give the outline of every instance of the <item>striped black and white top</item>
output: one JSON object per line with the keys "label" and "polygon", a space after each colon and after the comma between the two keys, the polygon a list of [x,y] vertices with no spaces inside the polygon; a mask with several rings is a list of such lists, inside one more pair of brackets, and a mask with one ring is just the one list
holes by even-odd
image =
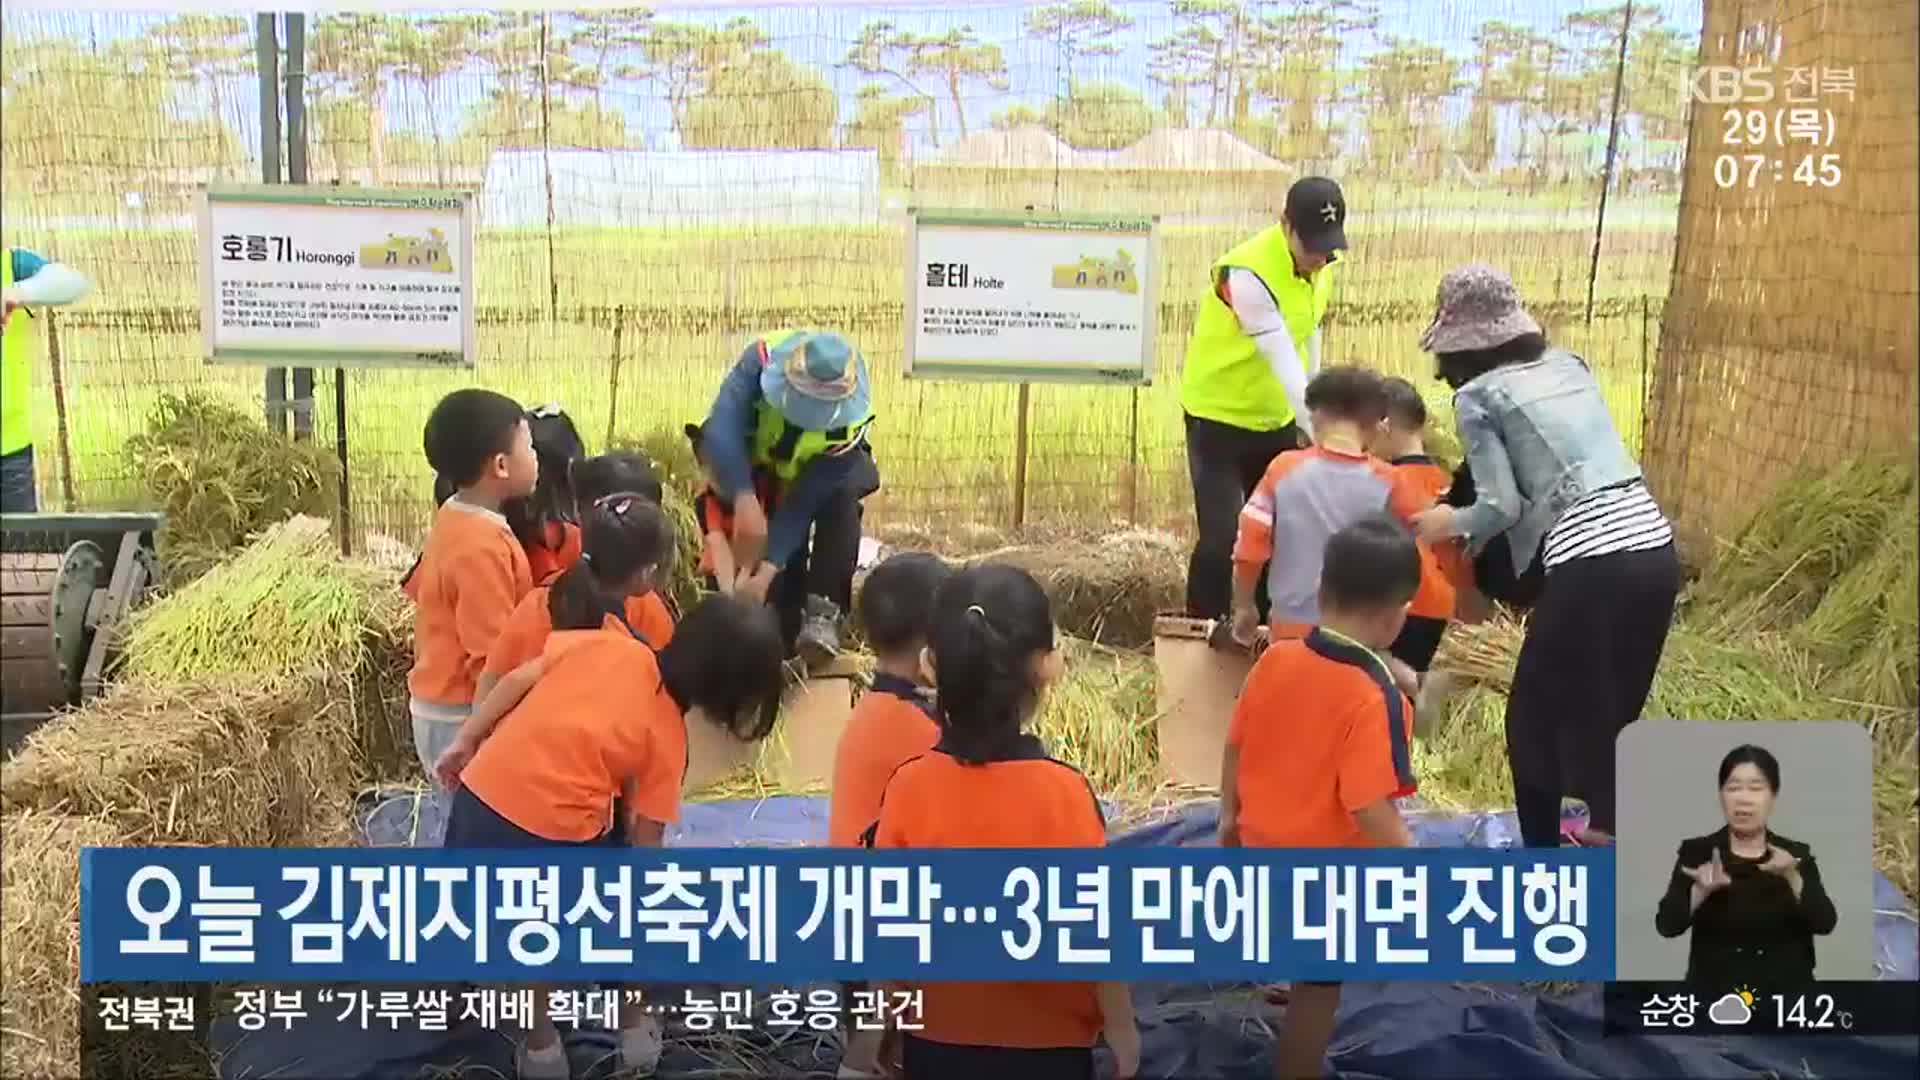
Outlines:
{"label": "striped black and white top", "polygon": [[1642,481],[1592,491],[1569,506],[1545,537],[1542,560],[1548,570],[1572,560],[1619,553],[1657,549],[1674,541],[1671,525]]}

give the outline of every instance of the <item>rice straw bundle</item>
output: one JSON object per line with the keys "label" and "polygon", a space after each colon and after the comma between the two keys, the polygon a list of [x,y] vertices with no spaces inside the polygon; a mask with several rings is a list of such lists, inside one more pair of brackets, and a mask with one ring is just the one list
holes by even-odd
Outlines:
{"label": "rice straw bundle", "polygon": [[995,563],[1017,566],[1035,577],[1050,598],[1056,623],[1066,632],[1088,641],[1127,649],[1151,645],[1154,617],[1182,605],[1188,553],[1175,538],[1162,533],[1136,530],[1093,539],[1075,539],[1035,545],[1002,548],[969,559],[968,564]]}
{"label": "rice straw bundle", "polygon": [[317,518],[297,517],[268,530],[247,549],[184,588],[148,606],[133,619],[126,646],[125,679],[169,682],[213,676],[238,676],[264,683],[280,683],[321,673],[344,676],[358,669],[366,659],[367,640],[375,632],[391,632],[405,620],[405,599],[390,578],[378,576],[371,568],[343,560],[330,538],[328,523]]}

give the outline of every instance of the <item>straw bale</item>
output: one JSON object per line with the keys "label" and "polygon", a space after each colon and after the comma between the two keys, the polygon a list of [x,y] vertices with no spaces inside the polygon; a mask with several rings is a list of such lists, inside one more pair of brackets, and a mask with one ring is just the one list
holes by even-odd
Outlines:
{"label": "straw bale", "polygon": [[362,772],[349,695],[339,680],[317,678],[303,685],[205,681],[160,685],[125,684],[85,707],[55,718],[32,734],[17,756],[0,768],[0,803],[9,812],[32,809],[112,818],[129,844],[196,844],[226,846],[295,846],[331,844],[345,839],[351,796],[361,785]]}
{"label": "straw bale", "polygon": [[1183,603],[1187,553],[1175,538],[1160,532],[1132,531],[1095,539],[1068,540],[1042,545],[1008,547],[974,557],[969,563],[999,563],[1021,567],[1036,578],[1051,598],[1056,622],[1066,632],[1089,641],[1124,648],[1143,648],[1151,644],[1154,617]]}
{"label": "straw bale", "polygon": [[1228,132],[1215,129],[1164,129],[1155,131],[1133,145],[1115,154],[1108,163],[1111,168],[1211,172],[1268,172],[1291,171],[1290,167],[1266,155]]}

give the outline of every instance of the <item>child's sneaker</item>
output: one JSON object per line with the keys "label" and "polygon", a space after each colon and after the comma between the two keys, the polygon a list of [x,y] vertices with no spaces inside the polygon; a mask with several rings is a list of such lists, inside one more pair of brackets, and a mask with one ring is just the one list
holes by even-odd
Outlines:
{"label": "child's sneaker", "polygon": [[623,1068],[633,1074],[642,1077],[651,1076],[657,1069],[663,1050],[663,1036],[658,1022],[652,1016],[646,1016],[635,1026],[619,1029],[620,1047]]}
{"label": "child's sneaker", "polygon": [[563,1040],[556,1040],[553,1044],[536,1050],[523,1044],[520,1050],[518,1066],[521,1080],[570,1080],[570,1067]]}

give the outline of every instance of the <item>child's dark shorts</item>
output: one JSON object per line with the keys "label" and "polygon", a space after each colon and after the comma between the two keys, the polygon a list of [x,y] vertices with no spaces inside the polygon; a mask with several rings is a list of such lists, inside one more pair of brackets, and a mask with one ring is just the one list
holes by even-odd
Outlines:
{"label": "child's dark shorts", "polygon": [[607,846],[610,837],[620,835],[616,829],[590,841],[556,841],[532,834],[500,815],[462,785],[453,796],[442,846],[450,848],[508,849],[551,847],[586,847]]}
{"label": "child's dark shorts", "polygon": [[903,1039],[904,1074],[913,1080],[1092,1080],[1095,1075],[1093,1049],[1076,1047],[1035,1049],[956,1045],[931,1041],[906,1033]]}

